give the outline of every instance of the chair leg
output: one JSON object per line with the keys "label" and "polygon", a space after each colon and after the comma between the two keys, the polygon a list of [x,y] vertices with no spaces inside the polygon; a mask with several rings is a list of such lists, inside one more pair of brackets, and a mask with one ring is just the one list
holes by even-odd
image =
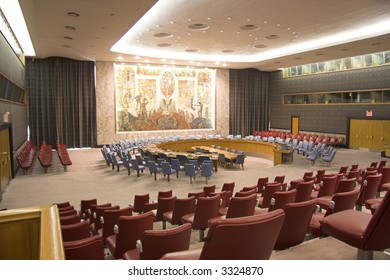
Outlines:
{"label": "chair leg", "polygon": [[130,175],[130,169],[128,169],[128,175]]}
{"label": "chair leg", "polygon": [[190,176],[190,182],[192,185],[192,176]]}
{"label": "chair leg", "polygon": [[138,169],[137,172],[137,177],[140,177],[140,173]]}
{"label": "chair leg", "polygon": [[169,183],[170,181],[170,174],[167,174],[168,180]]}
{"label": "chair leg", "polygon": [[156,182],[156,177],[157,173],[154,173],[154,179]]}
{"label": "chair leg", "polygon": [[365,251],[361,249],[358,249],[357,259],[360,260],[373,260],[373,251]]}
{"label": "chair leg", "polygon": [[176,177],[179,178],[179,171],[177,169],[176,173]]}
{"label": "chair leg", "polygon": [[199,231],[199,240],[202,241],[204,240],[204,230],[202,229],[200,230]]}

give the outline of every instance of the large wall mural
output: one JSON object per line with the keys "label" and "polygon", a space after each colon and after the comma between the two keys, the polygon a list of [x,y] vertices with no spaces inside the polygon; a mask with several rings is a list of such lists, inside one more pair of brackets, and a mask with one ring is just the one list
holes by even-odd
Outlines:
{"label": "large wall mural", "polygon": [[115,64],[116,126],[117,133],[118,132],[165,130],[214,129],[215,115],[215,70],[211,69],[171,68],[154,66],[149,66],[123,65]]}

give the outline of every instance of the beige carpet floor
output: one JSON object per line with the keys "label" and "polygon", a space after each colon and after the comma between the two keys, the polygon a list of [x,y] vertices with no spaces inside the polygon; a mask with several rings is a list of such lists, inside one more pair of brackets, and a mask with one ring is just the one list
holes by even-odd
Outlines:
{"label": "beige carpet floor", "polygon": [[[157,180],[147,171],[137,177],[136,172],[132,171],[129,177],[126,170],[122,169],[118,172],[106,166],[99,149],[77,149],[68,151],[73,164],[66,173],[59,162],[55,152],[53,152],[53,165],[46,174],[36,159],[32,169],[25,175],[20,171],[17,175],[4,190],[0,208],[13,209],[68,201],[78,209],[81,199],[97,198],[99,204],[108,202],[124,207],[133,202],[135,194],[149,193],[154,201],[159,190],[172,190],[177,197],[186,197],[190,191],[201,191],[205,183],[205,178],[199,176],[191,185],[189,179],[182,172],[177,179],[174,175],[169,183],[162,175],[157,175]],[[303,173],[311,170],[315,172],[319,169],[326,169],[327,173],[336,172],[343,165],[359,164],[360,169],[369,166],[371,162],[383,160],[379,153],[362,149],[358,150],[339,149],[335,158],[330,167],[319,159],[313,166],[300,154],[295,153],[293,163],[274,166],[271,160],[249,156],[245,160],[244,169],[220,168],[218,172],[215,172],[207,184],[215,184],[219,191],[224,182],[236,182],[235,192],[239,190],[244,186],[251,186],[256,184],[259,177],[269,177],[271,181],[277,175],[285,175],[287,182],[302,177]],[[356,249],[334,239],[327,236],[327,238],[310,240],[290,249],[272,253],[271,259],[294,260],[319,259],[348,260],[356,258]],[[203,246],[201,242],[197,242],[198,234],[194,231],[191,247]],[[374,259],[390,259],[386,254],[380,253],[374,255]],[[155,228],[161,228],[160,223],[156,223]]]}

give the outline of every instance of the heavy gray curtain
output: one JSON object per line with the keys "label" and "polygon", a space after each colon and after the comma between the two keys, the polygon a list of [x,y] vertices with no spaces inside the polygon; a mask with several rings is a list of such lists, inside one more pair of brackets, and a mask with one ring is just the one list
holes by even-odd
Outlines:
{"label": "heavy gray curtain", "polygon": [[240,135],[244,136],[252,134],[254,130],[268,130],[269,116],[269,72],[262,72],[256,69],[243,69],[235,70],[231,69],[229,74],[230,76],[230,101],[229,124],[229,133],[235,135]]}
{"label": "heavy gray curtain", "polygon": [[26,71],[28,106],[30,133],[30,140],[35,144],[40,145],[42,140],[44,140],[55,147],[57,139],[71,148],[92,147],[96,147],[96,102],[95,79],[95,63],[88,61],[77,61],[63,58],[53,57],[54,58],[26,60]]}

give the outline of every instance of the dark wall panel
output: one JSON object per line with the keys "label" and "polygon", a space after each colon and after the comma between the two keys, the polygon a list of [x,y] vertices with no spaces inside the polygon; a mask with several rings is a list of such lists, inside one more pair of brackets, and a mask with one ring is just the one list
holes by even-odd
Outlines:
{"label": "dark wall panel", "polygon": [[364,69],[304,76],[284,79],[282,76],[282,71],[272,72],[270,76],[270,127],[277,129],[285,129],[290,130],[291,126],[291,116],[300,116],[300,130],[324,133],[347,134],[347,122],[348,118],[365,118],[367,110],[373,110],[373,117],[386,119],[390,118],[390,105],[375,105],[371,104],[363,105],[319,105],[285,106],[282,105],[282,94],[321,92],[373,89],[390,88],[390,66],[382,66]]}

